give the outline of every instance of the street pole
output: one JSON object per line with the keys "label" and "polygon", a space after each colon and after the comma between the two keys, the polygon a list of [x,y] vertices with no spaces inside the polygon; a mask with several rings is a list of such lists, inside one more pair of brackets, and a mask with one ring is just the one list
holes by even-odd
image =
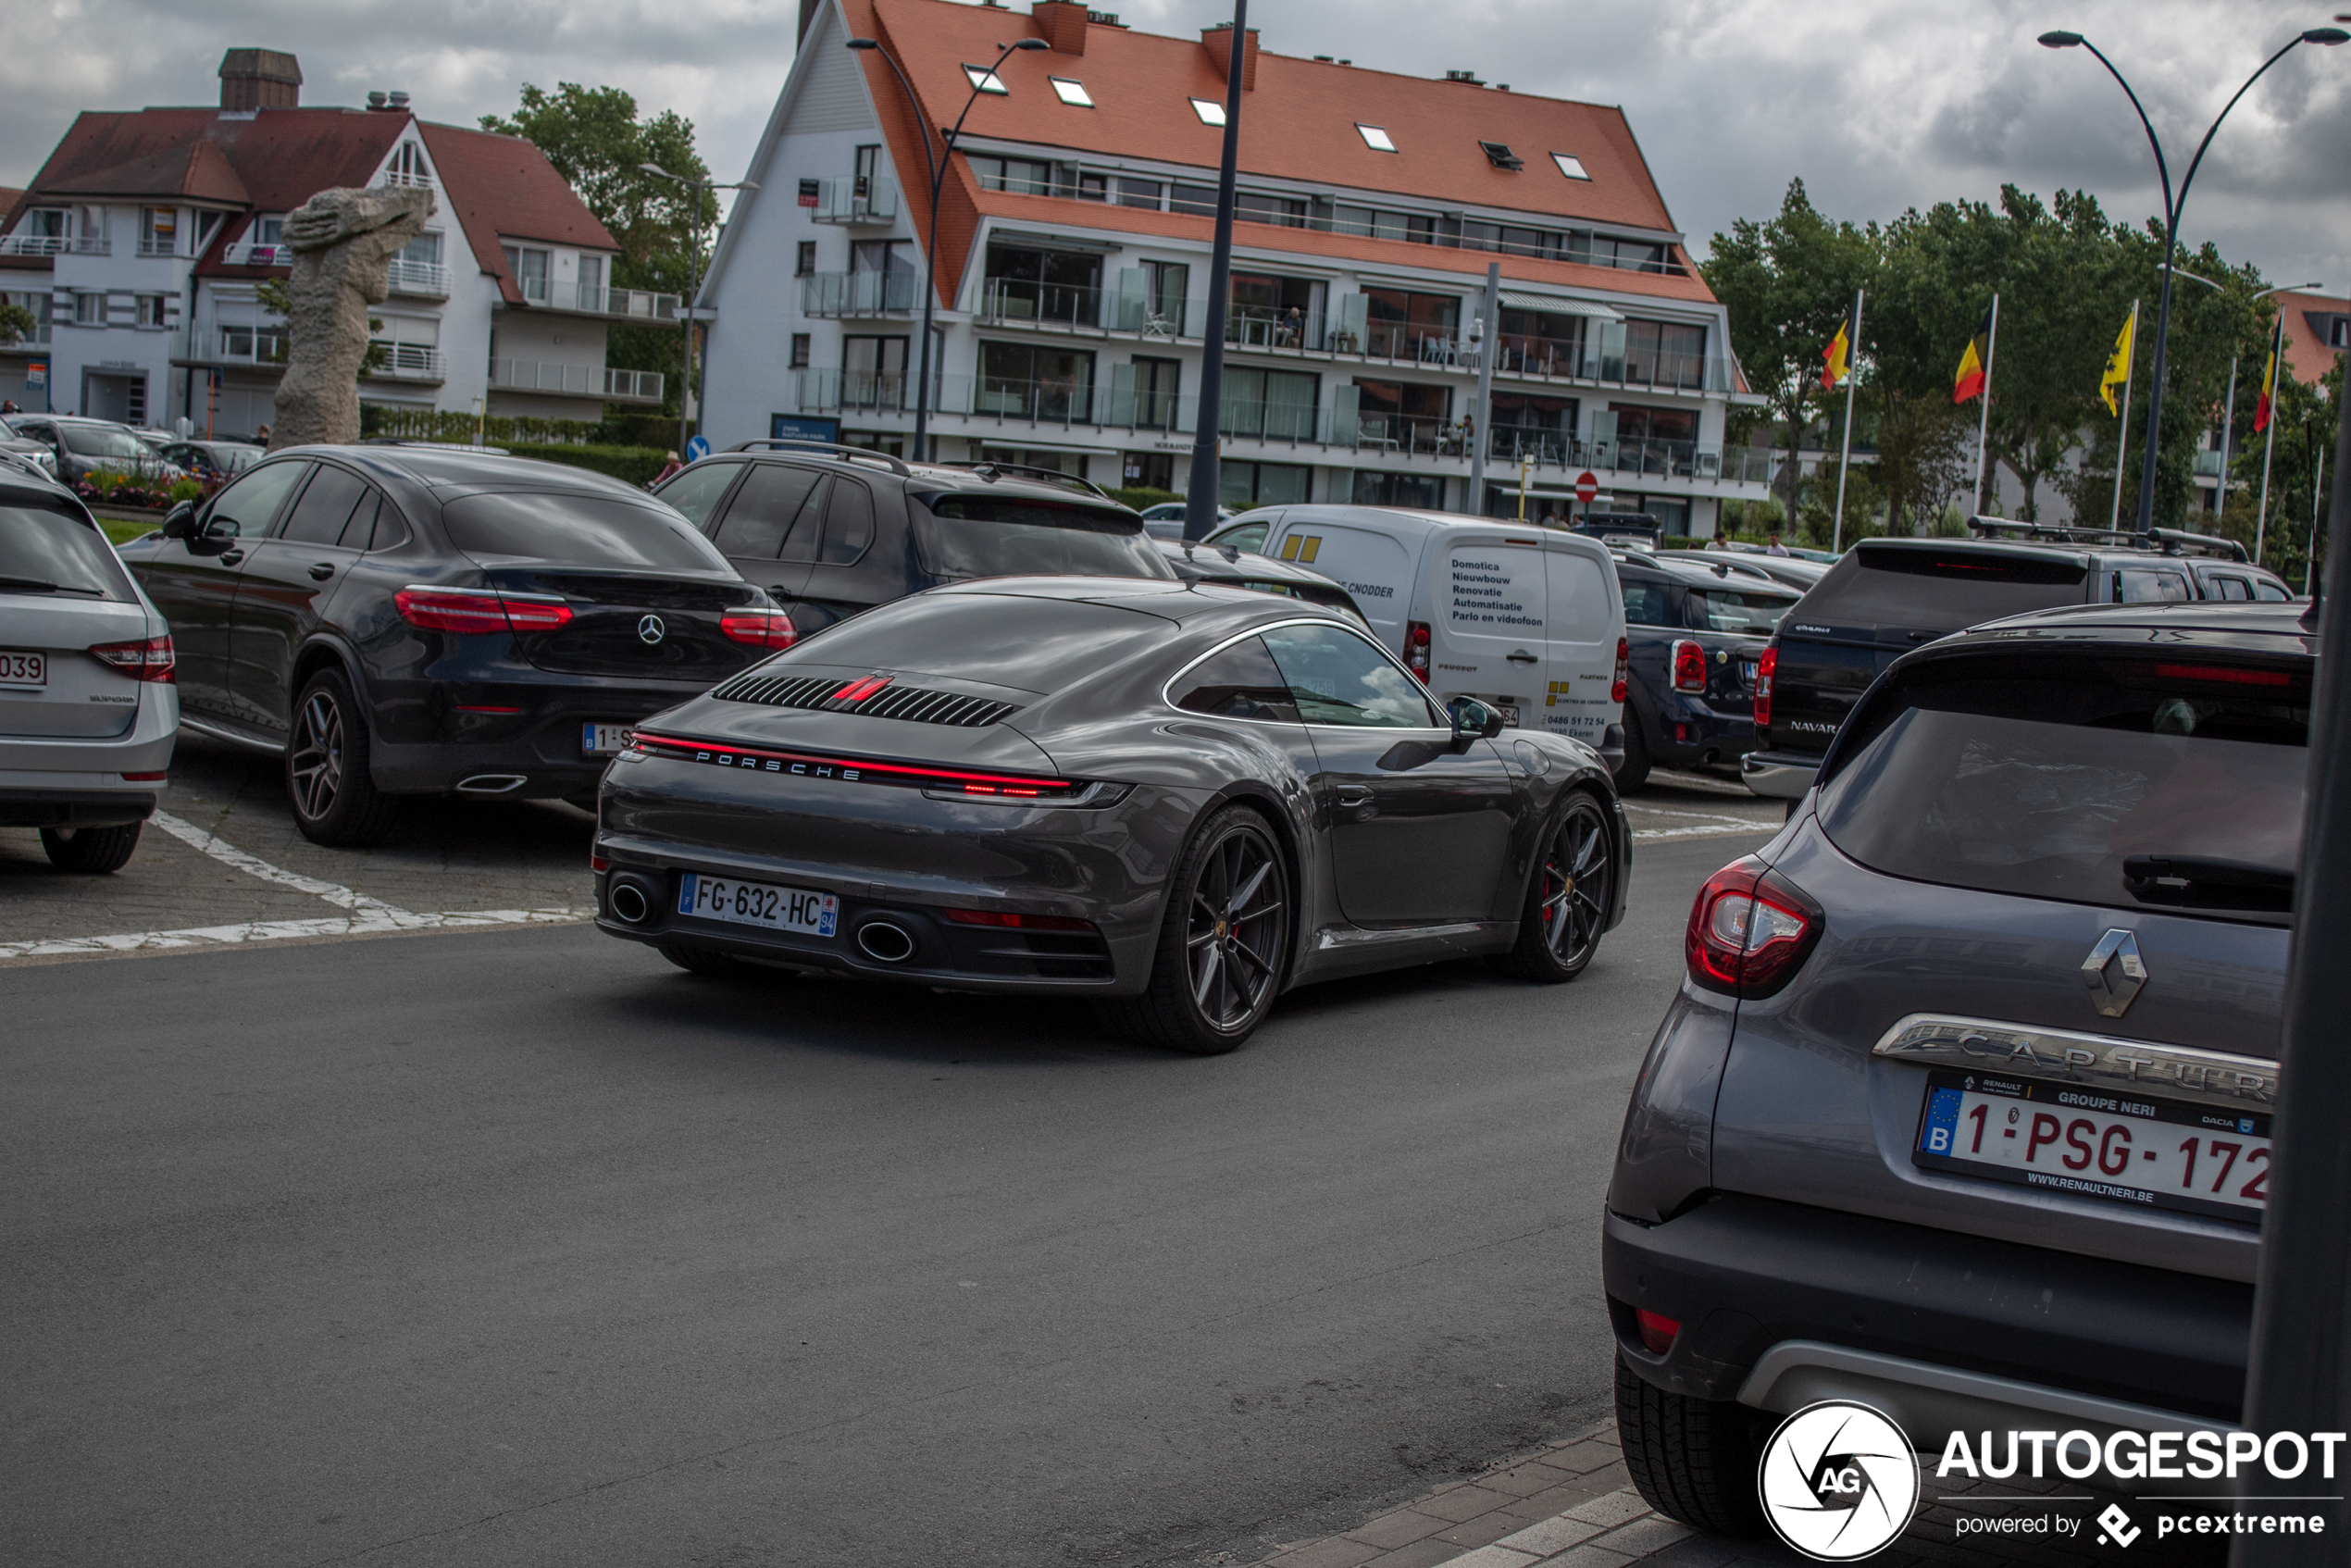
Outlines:
{"label": "street pole", "polygon": [[[2342,1137],[2342,1118],[2351,1107],[2351,1053],[2341,1049],[2346,1016],[2339,978],[2351,956],[2351,659],[2336,655],[2317,659],[2310,702],[2302,843],[2295,883],[2293,935],[2282,1028],[2280,1081],[2295,1086],[2273,1109],[2270,1201],[2262,1219],[2244,1426],[2252,1433],[2342,1431],[2351,1405],[2351,1248],[2345,1245],[2345,1217],[2351,1214],[2351,1140]],[[2311,1568],[2341,1562],[2343,1547],[2324,1537],[2280,1534],[2234,1536],[2230,1561],[2240,1568]],[[2318,629],[2320,650],[2341,650],[2351,636],[2351,553],[2329,562],[2327,590],[2303,620]],[[2294,1494],[2312,1491],[2308,1477],[2279,1481],[2261,1464],[2246,1472],[2256,1493]],[[2351,463],[2351,396],[2339,398],[2336,470]],[[2351,486],[2339,486],[2328,516],[2331,533],[2351,527]]]}
{"label": "street pole", "polygon": [[1839,479],[1833,528],[1832,554],[1841,554],[1841,529],[1849,464],[1851,429],[1858,377],[1852,358],[1859,351],[1865,291],[1857,288],[1852,318],[1851,335],[1847,356],[1847,398],[1844,422]]}
{"label": "street pole", "polygon": [[2265,429],[2266,435],[2263,469],[2257,516],[2257,541],[2255,565],[2260,564],[2265,535],[2266,514],[2278,413],[2277,383],[2279,372],[2284,367],[2277,363],[2283,356],[2283,313],[2282,309],[2274,330],[2270,361],[2266,390],[2270,404]]}
{"label": "street pole", "polygon": [[699,288],[699,255],[702,183],[694,180],[694,224],[690,239],[690,286],[681,316],[681,352],[680,408],[677,452],[681,461],[689,443],[690,404],[694,401],[691,394],[693,362],[693,305]]}
{"label": "street pole", "polygon": [[1470,504],[1463,510],[1481,516],[1486,512],[1485,476],[1496,339],[1498,332],[1500,267],[1498,261],[1488,263],[1483,303],[1483,316],[1476,324],[1479,334],[1479,370],[1474,418],[1469,435],[1473,447]]}
{"label": "street pole", "polygon": [[1203,539],[1215,524],[1220,488],[1219,433],[1221,426],[1221,387],[1227,314],[1243,67],[1247,45],[1246,0],[1236,0],[1229,51],[1218,202],[1215,218],[1201,382],[1198,397],[1195,441],[1188,477],[1184,540]]}
{"label": "street pole", "polygon": [[2304,43],[2330,46],[2351,41],[2351,34],[2339,28],[2309,29],[2286,43],[2248,77],[2208,128],[2176,193],[2172,192],[2162,145],[2133,90],[2105,54],[2077,32],[2055,31],[2039,35],[2038,43],[2049,48],[2085,47],[2096,56],[2126,93],[2139,117],[2155,156],[2163,190],[2165,226],[2158,326],[2151,368],[2151,385],[2136,531],[2143,538],[2153,526],[2154,492],[2159,446],[2171,285],[2180,220],[2188,191],[2216,132],[2236,104],[2262,75],[2295,46]]}
{"label": "street pole", "polygon": [[2313,481],[2313,497],[2312,518],[2306,549],[2306,566],[2303,593],[2307,597],[2312,579],[2312,568],[2317,547],[2325,454],[2322,448],[2319,454]]}
{"label": "street pole", "polygon": [[1975,475],[1972,515],[1981,515],[1983,511],[1983,486],[1987,456],[1989,407],[1992,400],[1992,380],[1996,350],[1999,297],[1996,292],[1992,296],[1980,407],[1979,449]]}
{"label": "street pole", "polygon": [[2127,440],[2130,424],[2130,403],[2135,366],[2136,330],[2141,302],[2134,296],[2130,321],[2129,354],[2126,360],[2123,401],[2118,426],[2118,452],[2113,484],[2113,493],[2108,532],[2119,531],[2119,506],[2127,454]]}
{"label": "street pole", "polygon": [[2230,454],[2233,431],[2233,397],[2238,367],[2238,356],[2232,355],[2228,390],[2224,404],[2224,415],[2220,451],[2220,479],[2215,513],[2216,518],[2224,522],[2230,478]]}

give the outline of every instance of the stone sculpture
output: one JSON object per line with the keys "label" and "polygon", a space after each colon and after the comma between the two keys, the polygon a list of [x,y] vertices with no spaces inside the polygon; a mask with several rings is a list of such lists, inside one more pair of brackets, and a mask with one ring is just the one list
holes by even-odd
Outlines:
{"label": "stone sculpture", "polygon": [[361,435],[357,379],[369,344],[368,308],[388,296],[388,263],[418,232],[434,207],[431,192],[416,186],[375,189],[333,188],[315,195],[283,225],[283,241],[294,253],[290,285],[288,365],[279,389],[269,442],[271,449],[307,443],[350,443]]}

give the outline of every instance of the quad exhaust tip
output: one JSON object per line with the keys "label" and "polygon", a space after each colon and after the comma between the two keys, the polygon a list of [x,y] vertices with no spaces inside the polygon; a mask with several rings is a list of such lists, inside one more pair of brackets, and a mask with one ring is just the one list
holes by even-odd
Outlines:
{"label": "quad exhaust tip", "polygon": [[642,924],[648,917],[653,908],[646,889],[634,879],[614,878],[607,894],[608,906],[615,917],[627,924]]}
{"label": "quad exhaust tip", "polygon": [[470,777],[459,782],[455,787],[458,793],[475,795],[507,795],[528,783],[527,776],[508,774],[484,774]]}
{"label": "quad exhaust tip", "polygon": [[874,920],[861,927],[856,933],[856,941],[862,952],[877,962],[888,964],[902,963],[914,954],[916,946],[913,938],[903,927],[887,921]]}

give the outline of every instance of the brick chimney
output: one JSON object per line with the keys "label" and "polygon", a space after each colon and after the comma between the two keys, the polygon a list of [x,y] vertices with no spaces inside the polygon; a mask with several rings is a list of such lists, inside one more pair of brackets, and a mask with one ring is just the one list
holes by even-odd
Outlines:
{"label": "brick chimney", "polygon": [[[1202,42],[1213,64],[1220,83],[1229,79],[1232,28],[1229,22],[1202,31]],[[1243,44],[1242,86],[1244,91],[1253,90],[1258,54],[1258,30],[1250,29],[1247,32]]]}
{"label": "brick chimney", "polygon": [[221,81],[220,109],[230,112],[243,112],[267,107],[299,107],[303,78],[295,55],[260,48],[230,48],[225,54],[218,73]]}
{"label": "brick chimney", "polygon": [[1031,8],[1032,19],[1052,52],[1076,56],[1084,55],[1088,23],[1088,7],[1073,0],[1036,0]]}

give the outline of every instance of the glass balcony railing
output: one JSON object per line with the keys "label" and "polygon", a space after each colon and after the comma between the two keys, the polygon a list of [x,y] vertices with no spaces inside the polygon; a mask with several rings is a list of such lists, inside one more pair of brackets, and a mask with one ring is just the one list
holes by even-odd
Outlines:
{"label": "glass balcony railing", "polygon": [[675,294],[533,280],[526,292],[529,302],[546,308],[636,320],[671,322],[677,320],[681,297]]}
{"label": "glass balcony railing", "polygon": [[837,177],[818,180],[818,203],[811,215],[815,221],[849,224],[889,222],[899,215],[897,183],[887,176]]}
{"label": "glass balcony railing", "polygon": [[1103,290],[1098,288],[991,277],[984,281],[977,319],[986,324],[1027,324],[1093,328],[1101,325]]}
{"label": "glass balcony railing", "polygon": [[627,402],[660,402],[665,381],[662,373],[628,370],[598,366],[493,357],[490,362],[489,384],[493,389]]}
{"label": "glass balcony railing", "polygon": [[918,308],[921,280],[915,273],[901,271],[816,272],[801,278],[801,303],[802,314],[814,317],[834,317],[907,313]]}

